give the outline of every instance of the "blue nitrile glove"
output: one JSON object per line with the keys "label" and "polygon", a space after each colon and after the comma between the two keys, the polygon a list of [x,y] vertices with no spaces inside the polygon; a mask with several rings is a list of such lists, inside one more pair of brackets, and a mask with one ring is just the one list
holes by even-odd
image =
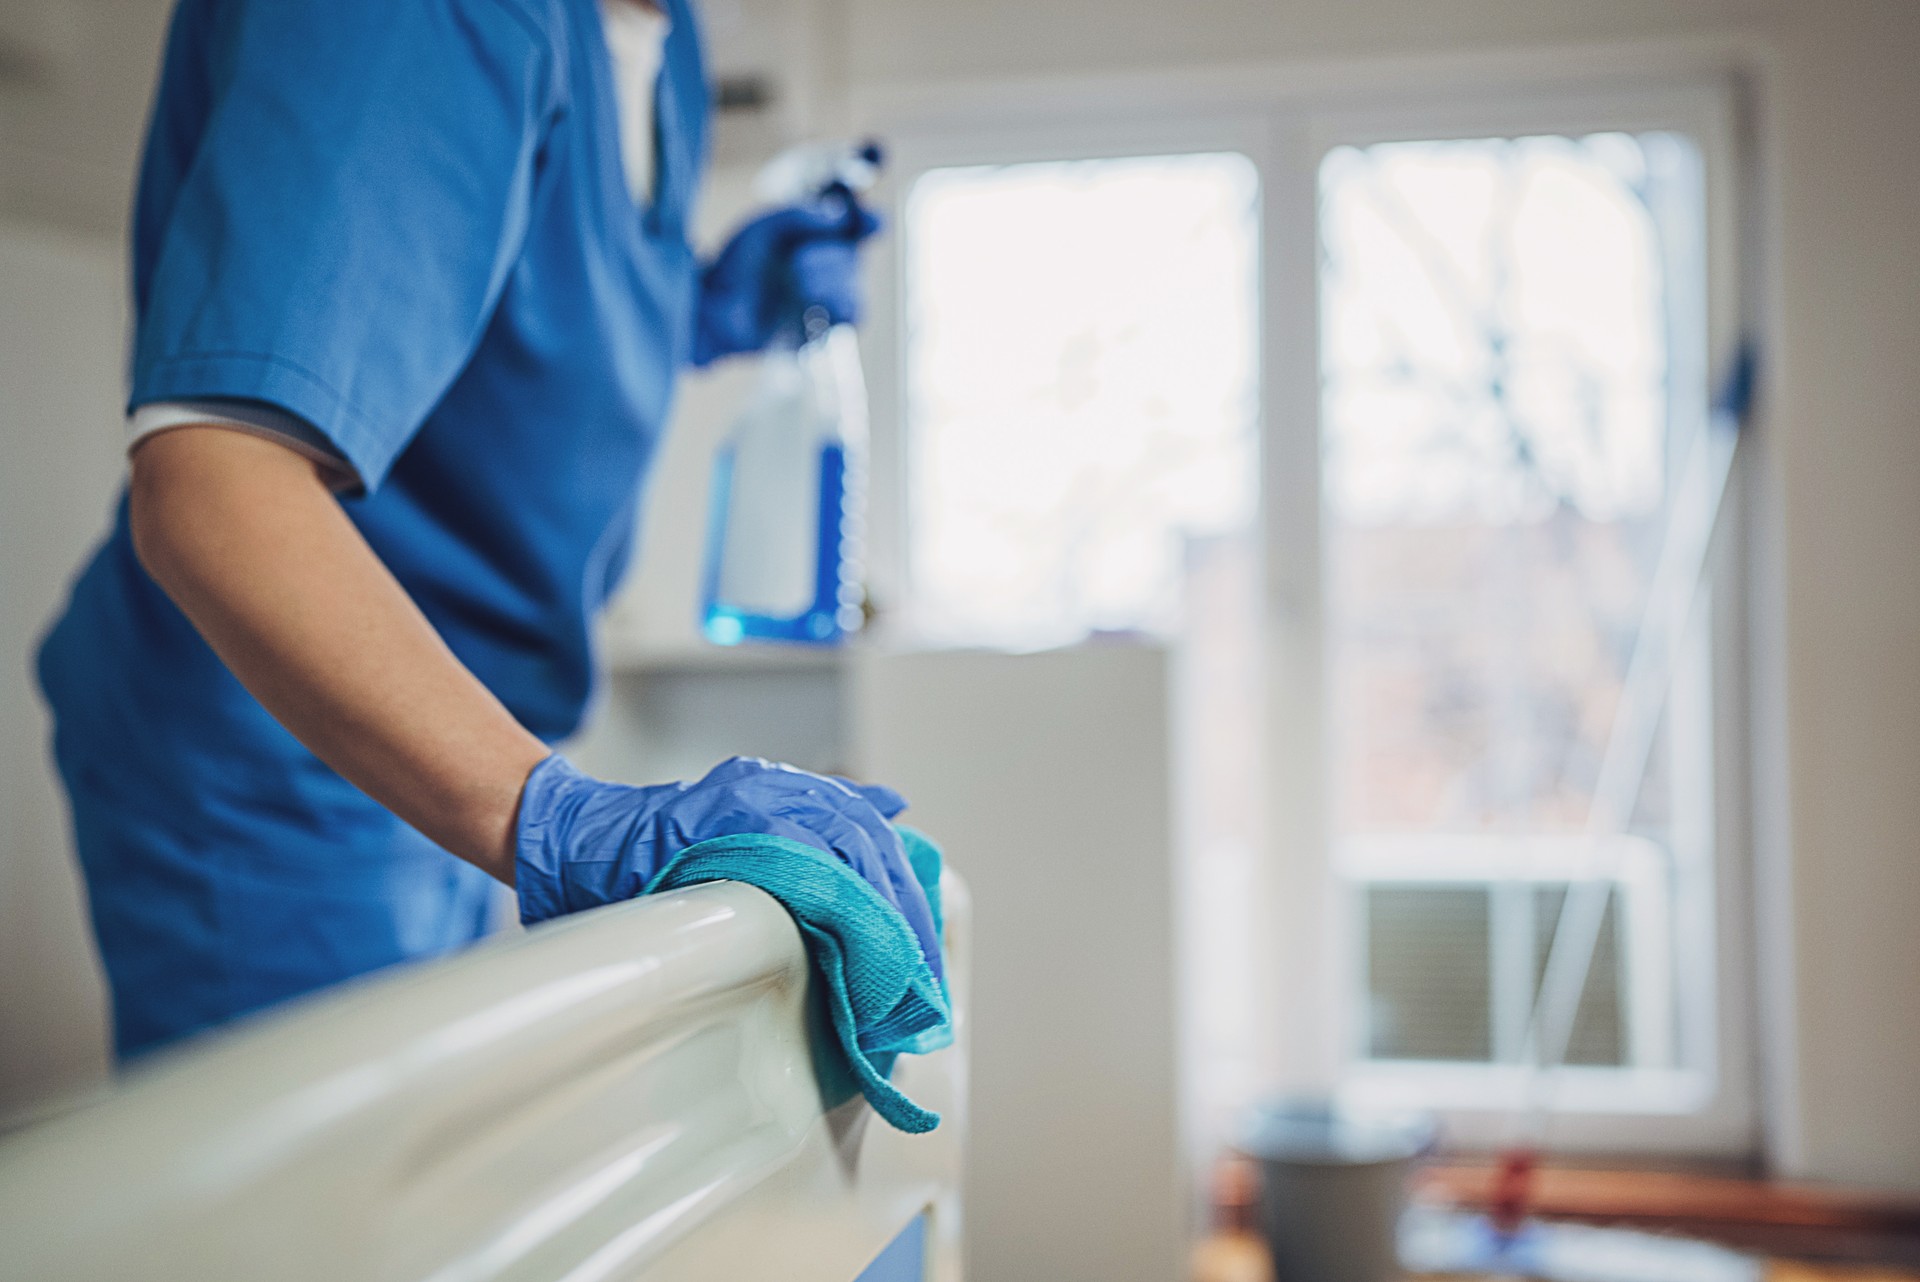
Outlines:
{"label": "blue nitrile glove", "polygon": [[796,840],[840,859],[905,916],[937,977],[944,974],[931,910],[897,834],[887,821],[906,807],[892,790],[830,778],[756,758],[732,757],[697,782],[638,787],[600,781],[584,774],[556,753],[534,768],[523,789],[517,826],[516,886],[522,922],[532,924],[567,913],[633,898],[681,851],[712,838],[759,833]]}
{"label": "blue nitrile glove", "polygon": [[728,355],[763,350],[785,334],[799,335],[803,315],[818,307],[829,324],[859,322],[858,245],[880,228],[879,219],[843,185],[835,184],[811,201],[770,211],[743,225],[701,273],[692,360],[699,367]]}

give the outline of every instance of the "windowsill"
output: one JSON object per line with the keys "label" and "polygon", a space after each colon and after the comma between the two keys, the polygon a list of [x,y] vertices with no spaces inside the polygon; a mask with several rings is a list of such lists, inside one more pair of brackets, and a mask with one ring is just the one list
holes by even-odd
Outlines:
{"label": "windowsill", "polygon": [[740,672],[813,672],[838,670],[862,656],[945,654],[994,654],[1012,657],[1107,649],[1166,649],[1174,642],[1150,633],[1103,633],[1060,644],[1027,648],[947,643],[902,632],[864,634],[840,646],[746,642],[729,647],[699,642],[664,644],[626,639],[609,629],[600,636],[599,662],[603,670],[614,675],[717,674]]}
{"label": "windowsill", "polygon": [[1451,1113],[1495,1113],[1512,1116],[1536,1097],[1555,1114],[1685,1116],[1702,1112],[1712,1102],[1712,1081],[1706,1074],[1697,1071],[1567,1066],[1556,1071],[1545,1086],[1536,1087],[1528,1070],[1512,1065],[1406,1061],[1390,1062],[1372,1061],[1351,1067],[1340,1088],[1341,1099],[1369,1108],[1419,1108]]}
{"label": "windowsill", "polygon": [[743,672],[808,672],[833,670],[844,664],[851,650],[845,647],[769,644],[744,644],[729,646],[699,644],[676,646],[622,644],[604,643],[600,659],[605,670],[616,675],[700,675]]}

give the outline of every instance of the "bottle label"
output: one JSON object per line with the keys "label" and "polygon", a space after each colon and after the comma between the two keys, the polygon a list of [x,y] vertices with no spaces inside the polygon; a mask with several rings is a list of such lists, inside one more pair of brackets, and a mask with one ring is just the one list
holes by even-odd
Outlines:
{"label": "bottle label", "polygon": [[760,439],[734,446],[717,587],[719,599],[738,611],[778,618],[798,617],[812,605],[819,553],[817,537],[820,454],[818,442],[798,433],[767,433]]}

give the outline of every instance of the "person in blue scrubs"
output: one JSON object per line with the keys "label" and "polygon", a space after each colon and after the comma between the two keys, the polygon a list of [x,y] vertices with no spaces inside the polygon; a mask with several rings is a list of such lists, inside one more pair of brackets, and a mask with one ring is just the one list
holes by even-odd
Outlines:
{"label": "person in blue scrubs", "polygon": [[[349,977],[459,948],[488,932],[497,883],[514,884],[529,922],[636,893],[667,857],[697,840],[739,832],[786,834],[840,856],[906,914],[937,966],[926,903],[887,821],[903,804],[894,794],[747,758],[727,762],[699,782],[632,787],[589,779],[550,750],[578,726],[594,686],[589,624],[628,565],[637,514],[681,367],[766,344],[795,307],[850,317],[855,249],[874,221],[845,194],[757,218],[706,264],[687,243],[708,128],[709,92],[689,0],[180,0],[169,36],[134,206],[131,478],[105,543],[83,569],[38,658],[123,1056]],[[615,25],[636,17],[656,29],[657,81],[636,97]]]}

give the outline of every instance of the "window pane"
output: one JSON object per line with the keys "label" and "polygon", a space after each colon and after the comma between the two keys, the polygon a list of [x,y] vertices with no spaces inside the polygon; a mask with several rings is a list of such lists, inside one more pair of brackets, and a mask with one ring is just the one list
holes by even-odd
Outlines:
{"label": "window pane", "polygon": [[1238,155],[1211,154],[946,169],[929,172],[914,186],[906,217],[910,555],[914,626],[933,641],[1027,646],[1069,642],[1096,630],[1164,630],[1176,622],[1183,539],[1238,529],[1249,522],[1255,501],[1257,188],[1252,164]]}
{"label": "window pane", "polygon": [[1339,815],[1343,827],[1366,830],[1581,828],[1641,613],[1663,513],[1667,424],[1665,304],[1657,230],[1641,192],[1647,160],[1637,139],[1614,135],[1582,140],[1550,138],[1397,144],[1332,152],[1323,166],[1324,448]]}
{"label": "window pane", "polygon": [[[1616,1066],[1626,1064],[1626,1041],[1619,980],[1620,954],[1618,946],[1618,895],[1610,895],[1563,1062],[1572,1065]],[[1535,888],[1535,926],[1534,981],[1536,986],[1544,975],[1556,921],[1566,894],[1565,886],[1543,886]]]}
{"label": "window pane", "polygon": [[1488,999],[1492,975],[1490,895],[1485,887],[1373,886],[1366,894],[1369,986],[1368,1054],[1377,1059],[1484,1061],[1492,1056],[1492,1035]]}
{"label": "window pane", "polygon": [[[1400,142],[1332,151],[1321,165],[1322,442],[1333,831],[1346,867],[1364,880],[1365,851],[1390,842],[1400,858],[1433,859],[1432,877],[1478,881],[1475,863],[1531,859],[1506,885],[1563,875],[1625,875],[1606,861],[1631,848],[1661,863],[1632,918],[1644,932],[1671,910],[1674,749],[1667,720],[1631,806],[1633,846],[1595,828],[1597,776],[1618,718],[1629,663],[1646,616],[1682,452],[1705,417],[1699,378],[1701,179],[1693,147],[1669,134]],[[1564,891],[1543,886],[1516,901],[1494,892],[1492,982],[1460,992],[1490,1005],[1484,1058],[1518,1059],[1540,965]],[[1629,1002],[1668,1012],[1675,978],[1631,966],[1621,950],[1666,958],[1665,946],[1621,934],[1614,896],[1576,1023],[1570,1062],[1628,1063]],[[1426,891],[1404,913],[1452,911]],[[1411,915],[1396,928],[1419,935]]]}

